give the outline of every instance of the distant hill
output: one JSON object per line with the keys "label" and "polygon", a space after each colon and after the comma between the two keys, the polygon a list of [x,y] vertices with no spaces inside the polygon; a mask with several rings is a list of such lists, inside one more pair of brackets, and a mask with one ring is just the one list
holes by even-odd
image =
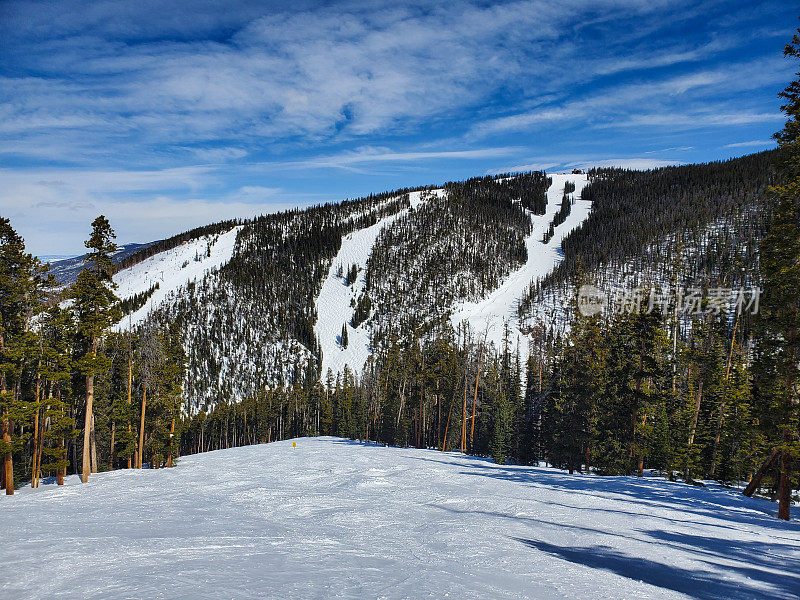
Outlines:
{"label": "distant hill", "polygon": [[[75,282],[80,271],[84,268],[87,255],[85,254],[80,256],[54,261],[50,263],[50,271],[54,276],[58,284],[63,285],[69,285]],[[158,243],[159,241],[145,243],[131,243],[118,246],[118,250],[114,254],[112,260],[116,265],[139,251]],[[49,256],[43,256],[39,258],[44,261]]]}

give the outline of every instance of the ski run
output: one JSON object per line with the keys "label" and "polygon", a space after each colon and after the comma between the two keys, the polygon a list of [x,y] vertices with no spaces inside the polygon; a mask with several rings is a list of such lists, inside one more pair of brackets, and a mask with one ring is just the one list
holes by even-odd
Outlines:
{"label": "ski run", "polygon": [[173,295],[178,294],[190,282],[200,280],[213,269],[217,269],[230,260],[235,246],[236,238],[241,226],[237,226],[220,235],[207,235],[185,242],[173,249],[161,252],[115,274],[114,280],[117,285],[116,294],[121,299],[126,299],[153,289],[152,294],[142,306],[120,322],[116,328],[121,329],[132,327],[142,322],[153,309]]}
{"label": "ski run", "polygon": [[794,599],[800,590],[800,523],[775,520],[775,504],[711,484],[704,488],[653,478],[570,475],[556,469],[497,465],[487,460],[454,453],[367,445],[336,438],[304,438],[186,456],[173,469],[112,471],[93,475],[89,485],[70,475],[65,486],[43,485],[36,491],[26,487],[0,501],[6,527],[0,581],[3,598],[159,598],[182,599],[255,598],[533,598],[543,600],[568,598],[639,599]]}
{"label": "ski run", "polygon": [[[455,327],[466,320],[481,339],[494,343],[497,348],[501,347],[507,324],[511,343],[519,342],[521,356],[528,356],[528,337],[519,333],[520,324],[517,315],[518,302],[532,282],[549,274],[562,259],[561,241],[588,217],[592,202],[580,200],[581,192],[588,182],[587,174],[547,174],[553,180],[547,192],[547,206],[545,215],[531,215],[532,232],[526,239],[527,260],[524,265],[509,275],[499,287],[482,300],[475,302],[463,303],[456,307],[451,318],[451,324]],[[571,196],[575,201],[564,223],[556,227],[553,236],[547,243],[543,243],[543,237],[560,206],[566,182],[574,182],[575,189]]]}
{"label": "ski run", "polygon": [[[342,372],[346,364],[355,373],[360,373],[370,353],[368,324],[364,323],[354,329],[350,323],[354,310],[355,301],[364,289],[367,263],[376,239],[382,230],[407,213],[406,209],[396,214],[382,219],[372,226],[350,233],[343,238],[341,247],[333,261],[316,301],[317,321],[314,328],[315,333],[320,342],[323,358],[321,373],[324,375],[330,368],[333,373]],[[339,275],[340,270],[346,274],[348,268],[355,264],[358,269],[357,280],[348,287],[343,277]],[[410,192],[410,203],[415,209],[421,201],[421,192]],[[346,348],[342,346],[340,336],[342,328],[345,323],[348,330],[348,343]],[[444,190],[431,190],[431,194],[442,194]]]}
{"label": "ski run", "polygon": [[[516,315],[517,304],[532,282],[549,274],[561,260],[561,241],[587,218],[591,209],[591,202],[580,199],[580,193],[588,182],[586,174],[549,174],[553,181],[547,192],[547,209],[544,215],[530,214],[532,229],[526,240],[527,260],[522,266],[510,274],[497,289],[480,301],[460,303],[454,307],[450,321],[454,327],[465,321],[483,338],[499,347],[502,342],[507,324],[511,341],[521,343],[521,355],[527,355],[528,337],[519,333],[520,324]],[[370,353],[368,323],[354,329],[350,324],[356,300],[364,289],[366,266],[374,244],[381,231],[407,211],[383,219],[374,225],[346,235],[316,301],[318,319],[315,328],[323,353],[322,376],[330,369],[334,373],[341,372],[346,364],[355,374],[360,373]],[[555,235],[545,244],[542,237],[559,209],[567,181],[575,183],[575,190],[571,195],[575,202],[566,221],[555,229]],[[359,272],[356,282],[348,287],[340,272],[346,272],[351,265],[357,265]],[[348,331],[348,344],[346,348],[341,346],[340,333],[345,323]],[[420,191],[411,194],[411,205],[416,206],[420,201]],[[433,194],[441,194],[444,190],[433,190]]]}

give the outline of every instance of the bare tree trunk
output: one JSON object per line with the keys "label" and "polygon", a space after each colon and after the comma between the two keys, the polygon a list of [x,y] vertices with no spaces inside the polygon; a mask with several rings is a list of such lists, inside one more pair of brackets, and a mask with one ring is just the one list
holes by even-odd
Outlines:
{"label": "bare tree trunk", "polygon": [[[85,409],[84,432],[81,478],[83,483],[88,482],[89,475],[92,471],[91,456],[91,440],[93,429],[94,374],[86,374],[86,394]],[[96,356],[99,339],[93,338],[91,342],[91,352],[92,358]]]}
{"label": "bare tree trunk", "polygon": [[428,448],[428,435],[426,417],[426,405],[423,401],[422,408],[422,423],[421,444],[423,448]]}
{"label": "bare tree trunk", "polygon": [[40,409],[39,405],[40,389],[40,374],[37,373],[35,392],[35,406],[34,427],[33,450],[32,464],[31,483],[32,488],[38,488],[38,463],[39,437],[39,419]]}
{"label": "bare tree trunk", "polygon": [[[127,400],[127,404],[130,405],[132,400],[132,353],[129,348],[129,365],[128,379]],[[128,455],[126,462],[126,467],[131,470],[132,464],[132,456]],[[132,430],[132,426],[129,420],[128,425],[129,440]],[[130,338],[129,343],[130,345]]]}
{"label": "bare tree trunk", "polygon": [[[781,465],[781,473],[779,487],[779,499],[778,518],[785,520],[790,520],[791,490],[791,455],[788,449],[782,450]],[[791,435],[787,428],[784,432],[784,444],[788,446],[791,442]]]}
{"label": "bare tree trunk", "polygon": [[462,415],[461,440],[460,449],[462,453],[466,453],[466,445],[467,429],[466,425],[467,417],[467,386],[468,386],[466,369],[465,371],[464,382],[464,388],[462,408]]}
{"label": "bare tree trunk", "polygon": [[748,497],[752,497],[755,492],[760,486],[763,477],[776,461],[780,454],[780,450],[775,449],[771,454],[764,462],[752,478],[751,480],[745,488],[743,494]]}
{"label": "bare tree trunk", "polygon": [[406,378],[404,375],[403,381],[401,387],[398,391],[400,396],[400,401],[396,423],[396,428],[398,428],[402,416],[402,412],[404,407],[405,401]]}
{"label": "bare tree trunk", "polygon": [[170,448],[168,456],[167,465],[168,469],[172,467],[173,451],[172,446],[173,444],[175,424],[175,418],[173,417],[171,422],[170,433]]}
{"label": "bare tree trunk", "polygon": [[643,460],[640,447],[638,447],[637,440],[636,427],[639,416],[638,406],[639,400],[639,396],[642,387],[643,371],[644,341],[643,339],[640,346],[639,363],[639,372],[637,375],[636,387],[637,397],[637,404],[633,411],[632,426],[632,434],[630,452],[630,459],[634,456],[635,449],[639,449],[639,455],[637,461],[637,476],[642,477]]}
{"label": "bare tree trunk", "polygon": [[[14,495],[14,481],[12,455],[11,452],[7,452],[4,456],[3,482],[6,490],[7,495]],[[5,414],[3,421],[3,439],[6,444],[11,445],[11,431],[13,427],[13,422]]]}
{"label": "bare tree trunk", "polygon": [[[674,395],[676,390],[677,374],[677,343],[679,326],[678,313],[678,305],[679,303],[676,299],[674,314],[674,323],[672,357],[672,391]],[[676,286],[676,294],[677,292],[677,284]]]}
{"label": "bare tree trunk", "polygon": [[[39,436],[38,437],[38,447],[36,467],[37,487],[39,485],[41,477],[41,468],[44,443],[44,432],[50,429],[50,417],[42,419]],[[48,402],[46,405],[46,410],[45,414],[49,413],[51,406],[53,395],[52,391],[53,387],[51,382],[48,393]]]}
{"label": "bare tree trunk", "polygon": [[726,369],[726,373],[724,383],[723,394],[719,409],[719,413],[717,422],[715,438],[713,446],[710,470],[710,477],[713,478],[715,473],[716,461],[723,423],[724,423],[724,413],[726,405],[730,369],[732,361],[732,356],[734,348],[735,338],[739,320],[738,314],[732,334],[732,339]]}
{"label": "bare tree trunk", "polygon": [[538,363],[538,393],[542,393],[542,382],[543,362],[543,357],[541,351],[540,353]]}
{"label": "bare tree trunk", "polygon": [[137,458],[137,468],[141,469],[143,466],[142,462],[143,460],[144,434],[144,430],[146,406],[146,396],[147,386],[143,385],[143,391],[141,409],[139,433],[139,444]]}
{"label": "bare tree trunk", "polygon": [[689,462],[690,458],[689,455],[691,451],[695,437],[699,414],[699,411],[702,399],[703,383],[702,372],[701,370],[697,395],[693,413],[693,417],[687,448],[687,463],[685,469],[685,480],[689,482],[691,474]]}
{"label": "bare tree trunk", "polygon": [[85,409],[84,432],[81,479],[83,483],[87,483],[91,472],[91,457],[90,444],[92,421],[94,375],[86,375],[86,400]]}
{"label": "bare tree trunk", "polygon": [[95,427],[95,421],[94,416],[92,413],[91,424],[90,438],[91,462],[91,472],[96,474],[99,470],[99,467],[97,455],[97,449]]}
{"label": "bare tree trunk", "polygon": [[[482,359],[483,345],[480,346],[477,368],[476,379],[473,402],[469,444],[470,442],[470,448],[473,448],[474,433],[476,416],[476,409],[480,374],[481,372],[481,363]],[[540,373],[540,387],[541,385],[541,371]]]}
{"label": "bare tree trunk", "polygon": [[113,419],[112,422],[110,447],[109,470],[114,470],[115,448],[115,422]]}
{"label": "bare tree trunk", "polygon": [[450,408],[449,408],[445,431],[444,434],[444,439],[442,445],[442,452],[444,452],[446,447],[447,437],[449,425],[450,420],[452,411],[453,400],[451,400],[450,404]]}
{"label": "bare tree trunk", "polygon": [[[7,495],[14,495],[13,463],[13,457],[11,451],[5,453],[3,458],[2,483]],[[4,410],[2,426],[2,430],[3,440],[10,449],[11,435],[13,427],[13,423],[8,417],[8,412]],[[0,373],[0,390],[3,394],[7,394],[7,385],[6,374],[4,371]],[[0,352],[4,351],[4,338],[0,334]]]}
{"label": "bare tree trunk", "polygon": [[[64,478],[66,470],[66,467],[59,467],[57,470],[57,485],[64,485]],[[66,457],[65,447],[65,443],[64,438],[61,438],[60,445],[61,452],[60,453],[61,461]]]}

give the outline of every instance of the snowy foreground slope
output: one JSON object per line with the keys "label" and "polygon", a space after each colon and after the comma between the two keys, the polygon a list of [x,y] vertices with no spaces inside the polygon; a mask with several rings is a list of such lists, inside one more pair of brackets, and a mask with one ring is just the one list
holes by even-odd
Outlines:
{"label": "snowy foreground slope", "polygon": [[0,582],[3,598],[479,598],[699,598],[703,599],[796,598],[800,590],[800,523],[777,521],[773,504],[717,487],[702,489],[654,478],[571,476],[553,469],[499,466],[482,459],[434,451],[377,447],[331,438],[303,438],[294,449],[291,441],[219,451],[183,458],[175,468],[156,471],[119,471],[95,475],[88,485],[46,486],[0,499],[0,514],[5,525]]}

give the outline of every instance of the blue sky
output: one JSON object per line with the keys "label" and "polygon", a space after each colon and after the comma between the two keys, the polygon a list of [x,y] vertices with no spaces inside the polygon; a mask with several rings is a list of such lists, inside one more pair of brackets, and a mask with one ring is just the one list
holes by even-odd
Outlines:
{"label": "blue sky", "polygon": [[208,222],[366,194],[393,188],[505,171],[609,164],[644,167],[727,158],[771,147],[770,135],[782,126],[777,92],[792,79],[796,65],[782,57],[782,48],[799,22],[796,3],[780,0],[682,2],[657,0],[468,2],[229,2],[175,0],[20,2],[0,2],[0,214],[10,217],[34,254],[80,253],[92,219],[101,212],[109,216],[121,242],[154,240]]}

